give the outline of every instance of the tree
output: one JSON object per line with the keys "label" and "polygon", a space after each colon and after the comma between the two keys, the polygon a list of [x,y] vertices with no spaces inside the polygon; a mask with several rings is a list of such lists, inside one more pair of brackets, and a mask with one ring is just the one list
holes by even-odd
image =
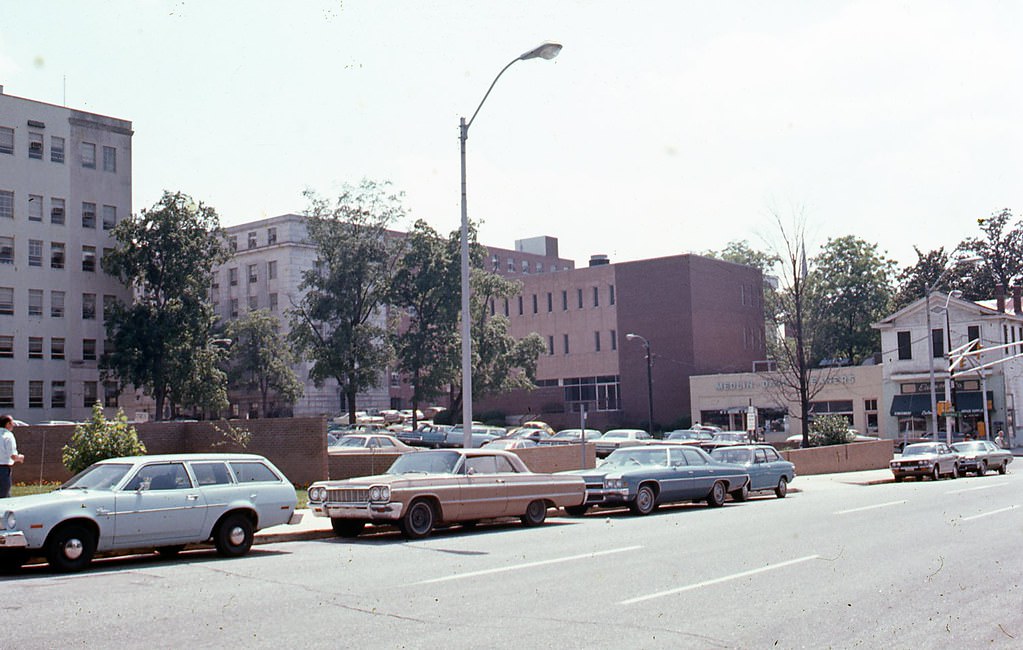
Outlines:
{"label": "tree", "polygon": [[404,243],[404,249],[391,284],[391,304],[402,311],[404,323],[394,329],[393,342],[399,369],[407,375],[412,386],[413,427],[416,425],[416,414],[419,404],[440,394],[445,386],[456,380],[459,360],[459,345],[458,324],[460,305],[460,293],[452,289],[460,285],[460,239],[457,231],[445,240],[427,224],[420,220],[415,223]]}
{"label": "tree", "polygon": [[977,223],[983,233],[983,237],[969,238],[960,243],[957,250],[965,255],[980,257],[976,265],[961,265],[955,271],[957,275],[955,286],[963,291],[965,299],[974,300],[989,299],[995,295],[997,286],[1007,289],[1020,281],[1023,276],[1023,223],[1012,224],[1013,215],[1009,208],[993,213],[990,217],[978,219]]}
{"label": "tree", "polygon": [[303,394],[303,387],[291,366],[295,360],[281,333],[279,320],[266,310],[254,310],[228,324],[226,332],[231,341],[230,363],[228,371],[229,385],[259,392],[261,400],[261,417],[268,417],[268,402],[271,391],[285,402],[292,403]]}
{"label": "tree", "polygon": [[[916,263],[900,271],[897,278],[898,288],[894,296],[892,310],[899,310],[925,296],[928,287],[946,293],[957,287],[951,284],[957,282],[958,277],[953,269],[942,277],[951,260],[943,247],[924,253],[917,246],[913,246],[918,258]],[[940,284],[932,287],[939,280]]]}
{"label": "tree", "polygon": [[128,423],[125,414],[119,409],[113,420],[107,420],[104,415],[102,405],[98,402],[93,405],[90,421],[77,425],[68,443],[62,448],[62,463],[72,474],[76,474],[96,462],[109,458],[140,455],[146,454],[145,445],[139,440],[136,429]]}
{"label": "tree", "polygon": [[816,311],[814,344],[811,361],[843,357],[854,364],[880,351],[880,334],[871,325],[883,318],[890,312],[892,293],[891,280],[895,272],[895,263],[878,251],[878,247],[854,236],[846,236],[829,240],[814,260],[815,271],[807,285],[807,293],[810,303],[822,307]]}
{"label": "tree", "polygon": [[364,180],[357,186],[345,185],[336,200],[330,202],[307,192],[312,205],[307,213],[309,238],[317,248],[319,258],[315,268],[304,272],[300,290],[303,296],[290,312],[291,326],[289,337],[297,353],[313,363],[308,376],[319,387],[328,379],[336,380],[346,401],[350,423],[355,423],[357,393],[377,385],[392,355],[387,336],[385,313],[392,275],[400,253],[398,241],[387,229],[407,214],[401,204],[402,195],[389,192],[389,184]]}
{"label": "tree", "polygon": [[[175,400],[206,406],[217,406],[226,402],[226,384],[216,370],[214,355],[206,353],[216,317],[206,295],[214,267],[228,259],[216,211],[182,193],[166,192],[155,206],[119,223],[111,232],[118,246],[102,257],[102,269],[133,290],[135,300],[129,305],[116,300],[106,319],[107,334],[114,347],[103,356],[104,376],[116,376],[122,385],[133,384],[154,397],[156,404],[155,420],[163,419],[166,401],[173,407]],[[204,382],[201,387],[194,382],[198,377]]]}
{"label": "tree", "polygon": [[810,424],[810,441],[812,446],[824,446],[846,444],[854,441],[854,436],[849,430],[849,422],[844,416],[832,414],[816,416]]}
{"label": "tree", "polygon": [[776,253],[760,251],[752,248],[746,240],[732,240],[720,251],[705,251],[704,256],[745,265],[759,269],[765,276],[771,274],[780,261],[780,257]]}

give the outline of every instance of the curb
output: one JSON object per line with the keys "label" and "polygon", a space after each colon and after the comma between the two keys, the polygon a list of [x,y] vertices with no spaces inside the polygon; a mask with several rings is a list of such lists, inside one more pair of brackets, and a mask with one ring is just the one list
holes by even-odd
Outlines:
{"label": "curb", "polygon": [[308,531],[303,531],[272,533],[261,534],[257,533],[254,538],[253,545],[259,545],[295,541],[304,541],[329,538],[335,537],[335,533],[331,530],[312,530]]}

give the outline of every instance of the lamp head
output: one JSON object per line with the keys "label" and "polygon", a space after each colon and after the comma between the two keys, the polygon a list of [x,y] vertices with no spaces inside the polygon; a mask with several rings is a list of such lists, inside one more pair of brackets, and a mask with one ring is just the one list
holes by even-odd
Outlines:
{"label": "lamp head", "polygon": [[518,60],[525,60],[535,58],[541,58],[548,60],[555,58],[560,52],[562,48],[562,44],[551,42],[545,42],[539,46],[521,55]]}
{"label": "lamp head", "polygon": [[955,298],[958,299],[962,297],[964,293],[960,290],[953,290],[949,293],[949,297]]}
{"label": "lamp head", "polygon": [[627,333],[626,335],[626,339],[629,340],[633,340],[639,338],[637,334],[631,333]]}

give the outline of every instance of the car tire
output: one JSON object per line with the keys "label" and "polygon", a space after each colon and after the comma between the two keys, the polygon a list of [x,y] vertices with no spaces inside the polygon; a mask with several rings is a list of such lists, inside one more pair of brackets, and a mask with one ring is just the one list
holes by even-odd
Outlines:
{"label": "car tire", "polygon": [[63,572],[75,572],[86,568],[90,563],[96,548],[96,539],[92,532],[83,525],[71,523],[60,526],[49,535],[46,544],[46,554],[48,562],[55,570]]}
{"label": "car tire", "polygon": [[585,515],[588,510],[588,507],[584,505],[577,506],[566,506],[564,509],[567,515],[574,517],[581,517]]}
{"label": "car tire", "polygon": [[362,532],[365,526],[365,522],[360,520],[356,520],[336,518],[331,518],[331,526],[336,536],[344,538],[355,538]]}
{"label": "car tire", "polygon": [[905,476],[898,474],[894,474],[894,480],[896,483],[900,483],[904,481]]}
{"label": "car tire", "polygon": [[936,481],[940,480],[940,470],[938,465],[936,464],[933,469],[931,475],[932,480]]}
{"label": "car tire", "polygon": [[217,552],[223,557],[237,557],[245,555],[251,548],[254,538],[254,529],[253,524],[249,517],[240,513],[233,513],[223,518],[215,529],[214,536],[214,542]]}
{"label": "car tire", "polygon": [[1005,475],[1007,471],[1007,462],[1003,462],[1001,466],[997,469],[999,475]]}
{"label": "car tire", "polygon": [[162,546],[155,549],[160,556],[170,558],[177,556],[185,547],[185,545],[174,545],[170,546]]}
{"label": "car tire", "polygon": [[953,480],[959,478],[960,474],[958,464],[954,462],[953,467],[950,476]]}
{"label": "car tire", "polygon": [[712,487],[707,497],[707,505],[711,507],[720,507],[724,505],[727,492],[725,484],[720,481],[716,481]]}
{"label": "car tire", "polygon": [[788,482],[787,477],[783,476],[779,478],[779,481],[775,489],[775,493],[777,498],[785,498],[787,494],[788,488]]}
{"label": "car tire", "polygon": [[749,484],[747,483],[740,489],[734,491],[730,493],[734,501],[739,502],[743,502],[748,500],[749,494]]}
{"label": "car tire", "polygon": [[543,524],[546,518],[547,510],[547,502],[538,499],[529,503],[524,514],[520,518],[521,522],[526,526],[538,526]]}
{"label": "car tire", "polygon": [[636,497],[629,505],[630,512],[635,515],[644,516],[653,512],[656,508],[656,496],[653,488],[649,485],[641,485],[637,491]]}
{"label": "car tire", "polygon": [[424,538],[430,535],[435,524],[436,516],[434,508],[429,501],[419,499],[411,503],[399,522],[399,527],[405,538],[411,540]]}
{"label": "car tire", "polygon": [[986,462],[979,462],[976,472],[977,476],[984,476],[987,471],[987,467]]}

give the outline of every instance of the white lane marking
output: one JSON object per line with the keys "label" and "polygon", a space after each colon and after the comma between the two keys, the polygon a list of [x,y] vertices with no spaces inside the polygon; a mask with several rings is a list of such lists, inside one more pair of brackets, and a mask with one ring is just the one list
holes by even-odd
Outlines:
{"label": "white lane marking", "polygon": [[968,517],[963,517],[961,521],[968,521],[992,515],[999,514],[1005,512],[1010,511],[1019,507],[1018,505],[1013,505],[1008,507]]}
{"label": "white lane marking", "polygon": [[901,500],[899,501],[895,501],[878,504],[862,507],[838,511],[832,514],[838,515],[851,513],[892,506],[906,503],[906,500]]}
{"label": "white lane marking", "polygon": [[732,580],[737,579],[819,558],[819,555],[812,555],[775,564],[768,565],[760,568],[742,572],[681,587],[621,601],[618,605],[629,605],[644,601],[680,593]]}
{"label": "white lane marking", "polygon": [[1008,483],[1003,482],[1001,483],[993,483],[981,486],[961,489],[946,492],[946,494],[958,494],[972,491],[981,490],[1008,485]]}
{"label": "white lane marking", "polygon": [[417,585],[428,584],[473,577],[546,565],[558,563],[593,558],[618,553],[639,550],[645,547],[639,545],[584,554],[509,566],[458,574],[411,583]]}

